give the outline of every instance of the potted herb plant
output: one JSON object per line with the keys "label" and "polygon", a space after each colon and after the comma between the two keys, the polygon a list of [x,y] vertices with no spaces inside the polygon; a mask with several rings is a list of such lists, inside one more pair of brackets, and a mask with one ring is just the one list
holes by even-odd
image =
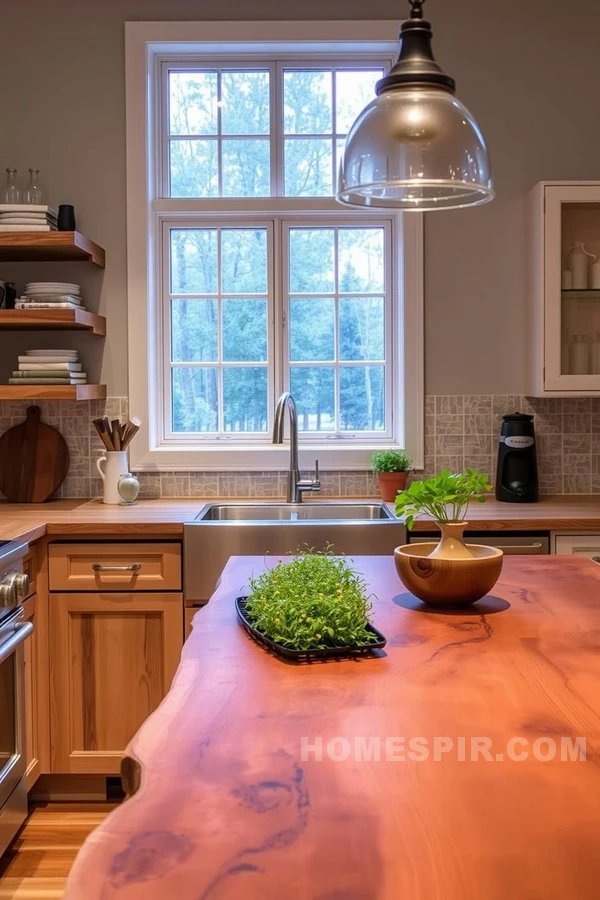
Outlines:
{"label": "potted herb plant", "polygon": [[395,507],[397,516],[404,516],[407,528],[411,529],[417,517],[423,515],[433,518],[441,531],[440,542],[425,542],[406,545],[395,549],[396,567],[401,580],[410,591],[427,603],[445,606],[466,606],[476,601],[489,592],[498,579],[502,566],[502,551],[496,548],[465,543],[463,535],[467,526],[466,513],[470,502],[485,502],[485,495],[492,489],[487,476],[473,469],[466,469],[464,473],[454,474],[447,470],[429,479],[414,482],[396,498]]}
{"label": "potted herb plant", "polygon": [[360,651],[385,644],[385,638],[368,623],[371,604],[364,580],[351,567],[347,560],[334,555],[330,548],[320,553],[311,549],[300,550],[289,562],[280,562],[257,577],[250,579],[250,595],[238,601],[238,612],[243,623],[255,637],[283,656],[294,657],[309,654],[320,656],[339,655],[340,651]]}
{"label": "potted herb plant", "polygon": [[399,491],[405,490],[407,477],[412,465],[411,459],[404,450],[389,449],[375,452],[372,457],[372,470],[377,476],[382,499],[386,501],[394,501]]}

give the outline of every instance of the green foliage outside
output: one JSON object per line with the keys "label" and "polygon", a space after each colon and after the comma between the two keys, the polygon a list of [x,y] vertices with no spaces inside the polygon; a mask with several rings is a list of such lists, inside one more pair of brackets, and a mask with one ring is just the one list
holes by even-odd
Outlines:
{"label": "green foliage outside", "polygon": [[392,473],[409,471],[412,465],[412,461],[406,451],[389,449],[390,450],[376,451],[372,457],[372,469],[374,473]]}
{"label": "green foliage outside", "polygon": [[[172,367],[173,430],[177,432],[265,433],[268,421],[269,344],[268,277],[272,262],[268,259],[266,227],[212,227],[205,225],[171,230],[171,294],[172,362],[184,364]],[[290,389],[298,404],[300,430],[326,433],[380,431],[387,427],[385,405],[384,239],[382,229],[358,224],[356,228],[298,227],[290,231],[287,278],[290,296],[287,352],[290,364]],[[202,71],[170,73],[170,194],[174,197],[259,197],[271,194],[269,80],[268,71],[222,72],[220,105],[217,100],[217,73]],[[289,71],[284,78],[284,183],[287,196],[331,196],[333,192],[333,133],[344,133],[372,93],[372,83],[381,73],[348,72],[339,77],[335,123],[326,73]],[[221,121],[220,177],[217,136],[219,116]],[[332,363],[339,360],[339,375]],[[217,363],[224,363],[221,375]]]}
{"label": "green foliage outside", "polygon": [[290,649],[303,650],[362,645],[376,640],[375,636],[366,630],[371,605],[364,580],[354,571],[346,560],[334,556],[331,550],[319,552],[309,549],[300,552],[289,562],[281,562],[259,576],[250,580],[251,593],[246,603],[246,612],[255,627],[266,636]]}
{"label": "green foliage outside", "polygon": [[467,468],[464,473],[454,474],[444,469],[440,474],[421,481],[415,481],[405,490],[397,495],[395,502],[395,511],[397,516],[404,516],[407,528],[411,529],[418,515],[427,515],[441,522],[457,522],[465,519],[469,502],[485,502],[485,495],[492,489],[487,476],[476,470]]}

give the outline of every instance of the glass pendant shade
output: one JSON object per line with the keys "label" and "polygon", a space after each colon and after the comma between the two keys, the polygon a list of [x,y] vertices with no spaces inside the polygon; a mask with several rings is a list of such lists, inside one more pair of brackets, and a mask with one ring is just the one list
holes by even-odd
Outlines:
{"label": "glass pendant shade", "polygon": [[444,74],[433,58],[430,46],[431,29],[421,18],[421,2],[412,0],[413,17],[402,26],[400,57],[393,69],[377,86],[378,95],[359,115],[348,134],[340,166],[337,200],[346,205],[421,211],[473,206],[489,202],[494,196],[489,158],[483,135],[470,112],[454,95],[454,81]]}
{"label": "glass pendant shade", "polygon": [[489,161],[484,139],[472,115],[451,93],[437,89],[415,87],[383,93],[368,105],[359,116],[348,135],[340,167],[338,199],[349,205],[427,210],[473,206],[487,202],[494,197]]}

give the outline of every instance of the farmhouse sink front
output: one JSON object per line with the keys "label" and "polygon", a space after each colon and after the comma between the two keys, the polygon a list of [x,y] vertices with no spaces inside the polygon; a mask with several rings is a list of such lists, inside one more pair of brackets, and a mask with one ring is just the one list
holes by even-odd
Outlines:
{"label": "farmhouse sink front", "polygon": [[312,501],[298,504],[264,501],[249,502],[217,502],[205,504],[193,523],[184,525],[184,580],[185,600],[188,605],[204,604],[216,588],[221,571],[231,556],[248,555],[288,555],[304,545],[324,550],[329,545],[336,552],[348,555],[371,555],[392,554],[395,547],[406,542],[406,530],[383,503],[375,501]]}

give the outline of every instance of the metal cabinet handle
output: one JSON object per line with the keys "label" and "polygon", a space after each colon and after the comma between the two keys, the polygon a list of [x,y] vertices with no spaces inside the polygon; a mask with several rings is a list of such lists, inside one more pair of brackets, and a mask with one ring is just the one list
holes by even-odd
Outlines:
{"label": "metal cabinet handle", "polygon": [[34,626],[32,622],[26,622],[17,626],[11,636],[4,642],[0,646],[0,663],[4,662],[14,651],[20,643],[21,643],[34,631]]}
{"label": "metal cabinet handle", "polygon": [[523,550],[524,549],[539,549],[543,546],[541,542],[535,542],[537,543],[525,544],[517,544],[511,545],[509,544],[499,545],[500,549],[506,550],[515,549]]}
{"label": "metal cabinet handle", "polygon": [[100,564],[93,564],[92,568],[94,572],[138,572],[141,568],[141,563],[134,563],[130,565],[120,566],[107,566]]}

